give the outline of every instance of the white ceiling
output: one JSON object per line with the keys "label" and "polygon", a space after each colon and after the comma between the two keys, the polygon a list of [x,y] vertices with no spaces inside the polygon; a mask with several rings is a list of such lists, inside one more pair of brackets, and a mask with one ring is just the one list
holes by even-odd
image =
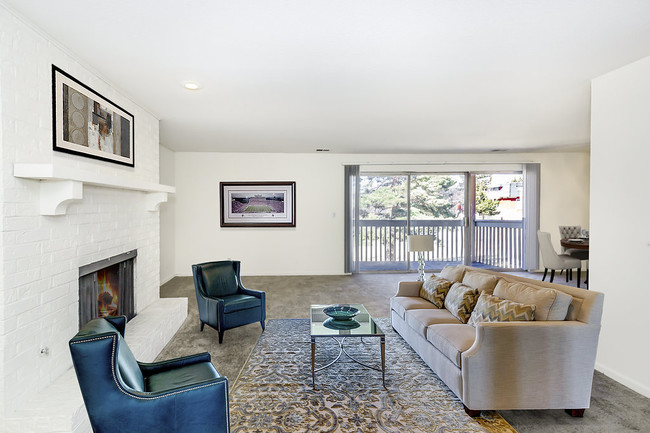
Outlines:
{"label": "white ceiling", "polygon": [[[583,146],[589,143],[590,79],[650,55],[650,0],[184,0],[121,0],[97,1],[5,0],[10,9],[51,36],[92,69],[160,119],[160,143],[175,151],[312,152],[321,147],[340,153],[462,152],[499,150],[531,150]],[[194,92],[183,89],[183,81],[197,80],[203,88]]]}

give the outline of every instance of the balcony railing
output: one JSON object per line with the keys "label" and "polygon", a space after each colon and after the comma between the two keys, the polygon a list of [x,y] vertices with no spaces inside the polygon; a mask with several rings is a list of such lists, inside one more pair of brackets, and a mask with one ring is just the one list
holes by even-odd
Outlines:
{"label": "balcony railing", "polygon": [[[408,269],[408,262],[416,258],[409,256],[407,240],[407,220],[361,220],[360,224],[359,249],[360,270],[389,270]],[[520,269],[522,265],[522,221],[488,220],[490,221],[476,221],[472,264],[478,266],[511,269]],[[464,241],[465,233],[462,220],[415,220],[411,222],[411,232],[420,235],[433,235],[434,239],[433,251],[425,252],[423,256],[428,268],[440,268],[449,263],[462,263],[464,259]]]}

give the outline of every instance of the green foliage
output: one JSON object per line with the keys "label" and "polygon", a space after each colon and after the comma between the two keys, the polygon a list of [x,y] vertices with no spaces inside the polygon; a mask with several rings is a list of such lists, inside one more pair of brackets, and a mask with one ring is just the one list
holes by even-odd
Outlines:
{"label": "green foliage", "polygon": [[492,216],[498,214],[499,200],[489,198],[487,194],[487,187],[490,182],[491,178],[490,176],[477,176],[476,189],[476,214],[483,216]]}
{"label": "green foliage", "polygon": [[[459,205],[462,201],[463,185],[451,176],[429,175],[414,175],[411,179],[411,219],[443,219],[456,218],[459,211]],[[406,192],[407,176],[361,176],[360,215],[362,219],[377,219],[402,220],[407,218],[407,201]]]}
{"label": "green foliage", "polygon": [[406,209],[407,205],[406,190],[406,177],[402,176],[363,176],[361,184],[360,209],[361,218],[366,219],[385,219],[389,220],[400,219],[406,219],[407,214]]}
{"label": "green foliage", "polygon": [[422,219],[426,218],[443,219],[456,218],[456,213],[454,210],[457,201],[455,195],[457,189],[458,182],[449,176],[435,176],[420,175],[412,177],[411,192],[411,211],[412,219]]}

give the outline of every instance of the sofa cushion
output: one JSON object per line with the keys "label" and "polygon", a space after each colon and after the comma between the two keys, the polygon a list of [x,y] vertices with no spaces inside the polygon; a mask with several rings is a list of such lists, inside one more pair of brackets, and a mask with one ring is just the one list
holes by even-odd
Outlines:
{"label": "sofa cushion", "polygon": [[409,297],[399,296],[390,298],[391,309],[397,313],[402,319],[404,319],[406,311],[416,309],[437,309],[431,302],[419,297]]}
{"label": "sofa cushion", "polygon": [[468,322],[469,325],[474,326],[481,322],[499,322],[522,321],[533,321],[535,314],[535,306],[523,304],[509,300],[502,299],[496,296],[490,295],[485,292],[481,293]]}
{"label": "sofa cushion", "polygon": [[421,288],[419,293],[420,297],[429,301],[438,308],[444,308],[444,300],[452,284],[452,282],[441,277],[433,276],[426,281],[425,281]]}
{"label": "sofa cushion", "polygon": [[464,324],[436,324],[428,327],[426,333],[427,340],[442,353],[453,363],[460,368],[461,366],[461,354],[467,350],[473,345],[476,335],[476,331],[474,327]]}
{"label": "sofa cushion", "polygon": [[430,309],[426,310],[410,310],[406,312],[405,317],[406,322],[410,327],[424,338],[426,338],[427,327],[436,324],[461,324],[461,322],[448,311],[445,309]]}
{"label": "sofa cushion", "polygon": [[446,279],[453,282],[461,282],[465,273],[465,269],[461,267],[451,266],[445,266],[438,276]]}
{"label": "sofa cushion", "polygon": [[501,279],[495,288],[494,295],[502,298],[525,304],[536,306],[535,316],[535,320],[541,321],[550,320],[565,320],[570,305],[573,300],[572,296],[557,290],[553,289],[519,283],[510,283]]}
{"label": "sofa cushion", "polygon": [[463,276],[462,283],[468,286],[472,287],[476,289],[480,292],[487,292],[488,294],[492,294],[498,281],[498,279],[495,275],[491,275],[471,270],[467,270]]}
{"label": "sofa cushion", "polygon": [[478,290],[460,283],[454,283],[448,293],[444,303],[445,307],[453,316],[457,318],[463,323],[467,323],[469,318],[478,298]]}

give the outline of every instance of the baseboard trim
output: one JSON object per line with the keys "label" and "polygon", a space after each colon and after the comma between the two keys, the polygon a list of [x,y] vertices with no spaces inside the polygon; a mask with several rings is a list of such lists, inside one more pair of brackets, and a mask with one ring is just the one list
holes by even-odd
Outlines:
{"label": "baseboard trim", "polygon": [[650,387],[644,385],[635,380],[612,369],[602,364],[597,362],[595,366],[595,369],[616,381],[638,393],[650,399]]}

